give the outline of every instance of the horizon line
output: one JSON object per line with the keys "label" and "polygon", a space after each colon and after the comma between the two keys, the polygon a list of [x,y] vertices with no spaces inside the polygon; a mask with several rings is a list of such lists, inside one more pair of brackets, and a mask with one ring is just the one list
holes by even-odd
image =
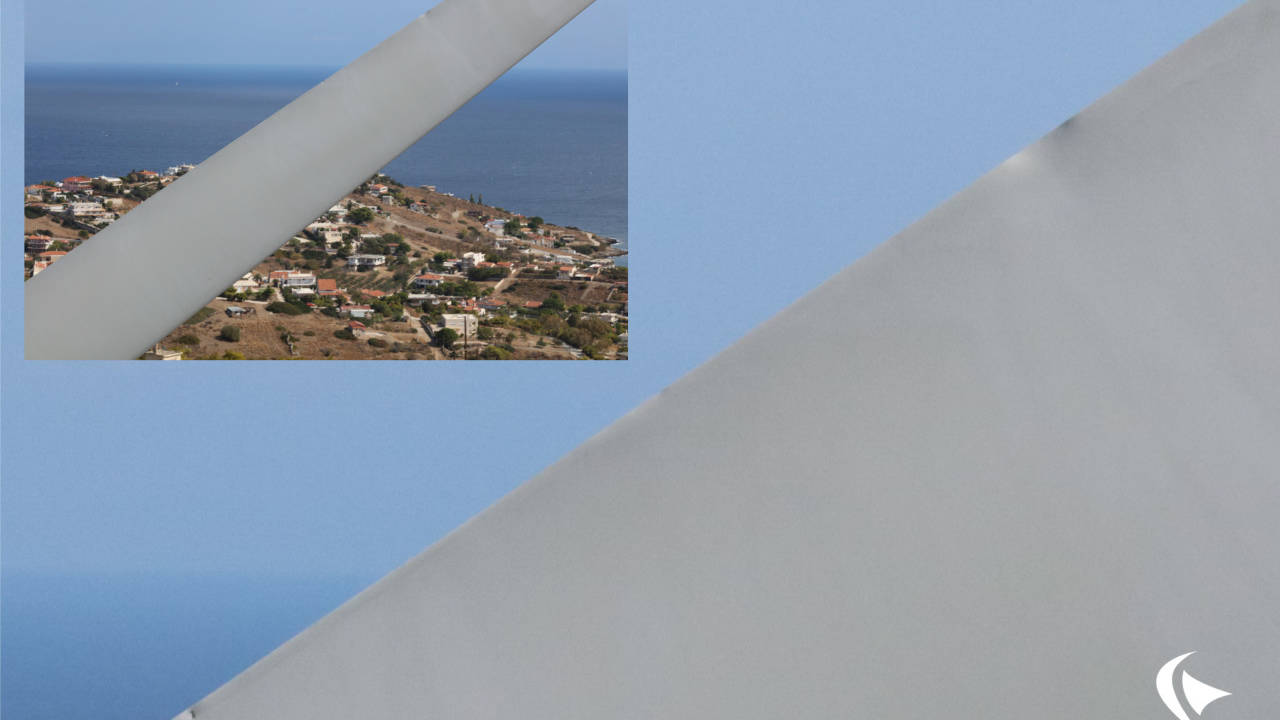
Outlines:
{"label": "horizon line", "polygon": [[[340,64],[303,64],[275,63],[189,62],[144,62],[122,61],[88,61],[24,60],[24,69],[35,67],[125,67],[148,68],[233,68],[256,69],[262,68],[300,70],[323,70],[336,71],[345,66]],[[537,66],[525,67],[518,64],[507,71],[552,71],[628,73],[629,67],[557,66]]]}

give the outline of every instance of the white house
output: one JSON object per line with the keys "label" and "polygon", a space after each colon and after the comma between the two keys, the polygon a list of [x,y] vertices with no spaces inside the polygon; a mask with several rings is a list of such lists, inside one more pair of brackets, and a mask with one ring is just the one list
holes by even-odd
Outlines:
{"label": "white house", "polygon": [[413,278],[412,285],[415,289],[421,289],[438,287],[446,280],[445,276],[436,274],[424,273]]}
{"label": "white house", "polygon": [[94,219],[101,218],[107,215],[108,211],[100,204],[91,202],[72,202],[65,206],[64,213],[69,214],[76,218],[89,218]]}
{"label": "white house", "polygon": [[157,344],[152,348],[142,355],[142,359],[147,360],[172,361],[180,361],[183,354],[179,351],[163,349]]}
{"label": "white house", "polygon": [[54,239],[48,236],[31,235],[25,237],[25,252],[32,253],[42,253],[48,250]]}
{"label": "white house", "polygon": [[314,274],[301,272],[292,270],[281,270],[277,271],[271,271],[269,279],[270,282],[283,288],[289,288],[314,287],[316,284],[316,279]]}
{"label": "white house", "polygon": [[456,332],[461,336],[474,335],[479,325],[479,318],[474,315],[466,313],[447,313],[442,315],[442,328],[452,330]]}
{"label": "white house", "polygon": [[464,269],[472,269],[476,267],[481,263],[487,262],[484,254],[479,252],[467,252],[462,255],[461,260],[461,264]]}
{"label": "white house", "polygon": [[374,312],[370,305],[345,305],[341,307],[340,311],[352,318],[365,319],[371,316]]}
{"label": "white house", "polygon": [[316,279],[315,275],[310,273],[294,272],[287,277],[282,284],[285,287],[291,288],[314,287],[316,283]]}
{"label": "white house", "polygon": [[362,270],[384,265],[386,264],[386,257],[383,255],[363,254],[349,256],[347,264],[349,268],[353,268],[358,270]]}
{"label": "white house", "polygon": [[305,230],[310,233],[319,236],[323,236],[327,233],[332,232],[340,232],[342,226],[331,222],[323,221],[315,221],[306,226]]}

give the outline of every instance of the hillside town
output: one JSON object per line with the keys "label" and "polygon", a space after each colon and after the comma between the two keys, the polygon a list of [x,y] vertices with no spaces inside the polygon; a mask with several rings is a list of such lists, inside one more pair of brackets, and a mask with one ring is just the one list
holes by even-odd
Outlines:
{"label": "hillside town", "polygon": [[[485,205],[482,196],[461,198],[429,186],[408,187],[380,173],[354,189],[152,348],[139,348],[140,359],[165,360],[208,359],[488,359],[627,359],[628,348],[628,269],[619,260],[627,254],[613,239]],[[183,164],[160,171],[134,170],[119,177],[74,177],[41,182],[25,187],[25,278],[34,277],[193,168]]]}

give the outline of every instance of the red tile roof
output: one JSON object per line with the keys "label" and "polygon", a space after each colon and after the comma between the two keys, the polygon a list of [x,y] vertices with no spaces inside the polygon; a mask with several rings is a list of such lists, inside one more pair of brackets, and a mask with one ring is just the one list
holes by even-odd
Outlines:
{"label": "red tile roof", "polygon": [[323,294],[331,292],[336,294],[337,290],[337,283],[336,279],[328,278],[321,278],[317,280],[317,289],[319,293]]}

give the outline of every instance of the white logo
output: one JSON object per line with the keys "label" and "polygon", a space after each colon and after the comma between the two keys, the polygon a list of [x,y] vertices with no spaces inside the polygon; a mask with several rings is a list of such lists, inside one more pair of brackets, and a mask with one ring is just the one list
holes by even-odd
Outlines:
{"label": "white logo", "polygon": [[1159,697],[1178,720],[1191,720],[1202,715],[1204,708],[1214,701],[1230,695],[1230,693],[1211,686],[1193,677],[1182,668],[1184,661],[1195,652],[1190,652],[1168,661],[1157,673],[1156,684]]}

